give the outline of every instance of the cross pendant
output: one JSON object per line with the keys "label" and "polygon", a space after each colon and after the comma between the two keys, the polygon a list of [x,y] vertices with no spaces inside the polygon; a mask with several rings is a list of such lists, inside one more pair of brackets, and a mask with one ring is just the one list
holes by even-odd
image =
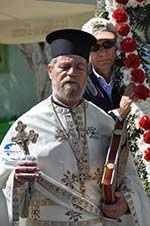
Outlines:
{"label": "cross pendant", "polygon": [[27,126],[26,125],[25,123],[24,125],[22,121],[18,121],[17,127],[15,128],[18,132],[16,136],[14,137],[12,137],[12,141],[16,142],[23,150],[25,155],[30,155],[29,149],[28,146],[30,142],[35,143],[36,143],[38,136],[39,136],[37,132],[36,134],[34,130],[30,130],[28,134],[25,130]]}

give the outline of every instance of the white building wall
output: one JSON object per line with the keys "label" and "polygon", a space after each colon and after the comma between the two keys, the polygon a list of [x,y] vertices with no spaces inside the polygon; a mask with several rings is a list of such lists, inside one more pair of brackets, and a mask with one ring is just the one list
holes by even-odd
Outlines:
{"label": "white building wall", "polygon": [[26,111],[36,103],[36,92],[35,81],[35,77],[29,66],[25,57],[21,52],[18,47],[17,45],[9,45],[8,48],[9,71],[8,73],[0,73],[0,118],[8,118],[12,116],[16,116],[17,117]]}

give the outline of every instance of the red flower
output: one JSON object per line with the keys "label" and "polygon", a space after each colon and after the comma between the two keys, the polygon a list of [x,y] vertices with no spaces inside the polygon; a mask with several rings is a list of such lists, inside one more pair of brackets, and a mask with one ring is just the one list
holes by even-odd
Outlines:
{"label": "red flower", "polygon": [[143,85],[137,85],[135,88],[134,92],[136,97],[139,99],[146,100],[149,96],[150,98],[150,89],[149,89],[142,84]]}
{"label": "red flower", "polygon": [[123,8],[117,8],[119,9],[114,10],[112,16],[116,21],[116,23],[119,23],[126,22],[128,18],[128,16],[126,12]]}
{"label": "red flower", "polygon": [[126,67],[129,68],[134,68],[134,69],[138,68],[139,64],[140,66],[140,61],[141,61],[139,57],[135,54],[129,54],[127,58],[125,58],[123,62]]}
{"label": "red flower", "polygon": [[144,142],[148,144],[150,144],[150,131],[146,132],[145,132],[143,136]]}
{"label": "red flower", "polygon": [[139,122],[140,127],[144,128],[146,130],[150,130],[150,117],[149,117],[145,115],[145,116],[142,117]]}
{"label": "red flower", "polygon": [[129,0],[116,0],[117,3],[126,5],[127,4]]}
{"label": "red flower", "polygon": [[143,152],[145,153],[144,158],[146,161],[150,161],[150,148],[149,148]]}
{"label": "red flower", "polygon": [[127,24],[118,24],[118,29],[117,29],[119,34],[122,36],[127,36],[130,30],[130,26]]}
{"label": "red flower", "polygon": [[121,42],[121,50],[124,52],[134,52],[132,51],[136,50],[137,45],[136,44],[135,40],[132,38],[126,37],[128,38],[123,39]]}
{"label": "red flower", "polygon": [[145,75],[143,70],[141,69],[134,69],[133,71],[132,69],[131,76],[131,80],[135,82],[136,83],[143,83],[145,79]]}

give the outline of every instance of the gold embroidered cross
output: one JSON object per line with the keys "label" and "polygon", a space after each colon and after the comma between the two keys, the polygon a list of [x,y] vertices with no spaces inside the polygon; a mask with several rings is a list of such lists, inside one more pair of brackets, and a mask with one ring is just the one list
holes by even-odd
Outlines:
{"label": "gold embroidered cross", "polygon": [[28,146],[29,144],[29,142],[36,143],[38,136],[39,136],[38,133],[35,133],[34,130],[30,130],[29,133],[29,134],[25,131],[26,127],[27,127],[25,123],[24,125],[22,121],[18,121],[17,127],[15,128],[18,132],[16,136],[17,137],[12,137],[12,141],[16,142],[23,150],[25,155],[30,155]]}

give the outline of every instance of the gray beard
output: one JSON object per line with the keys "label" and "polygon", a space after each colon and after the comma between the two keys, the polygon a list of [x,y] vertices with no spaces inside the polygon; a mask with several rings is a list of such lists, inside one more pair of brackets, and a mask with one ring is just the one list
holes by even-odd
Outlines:
{"label": "gray beard", "polygon": [[85,83],[83,88],[82,89],[79,87],[75,88],[77,89],[72,88],[72,89],[67,87],[65,88],[61,88],[61,89],[57,87],[57,89],[54,84],[52,84],[53,94],[56,97],[60,100],[65,100],[66,102],[71,101],[75,101],[79,102],[81,99],[85,91],[86,85],[86,83]]}

